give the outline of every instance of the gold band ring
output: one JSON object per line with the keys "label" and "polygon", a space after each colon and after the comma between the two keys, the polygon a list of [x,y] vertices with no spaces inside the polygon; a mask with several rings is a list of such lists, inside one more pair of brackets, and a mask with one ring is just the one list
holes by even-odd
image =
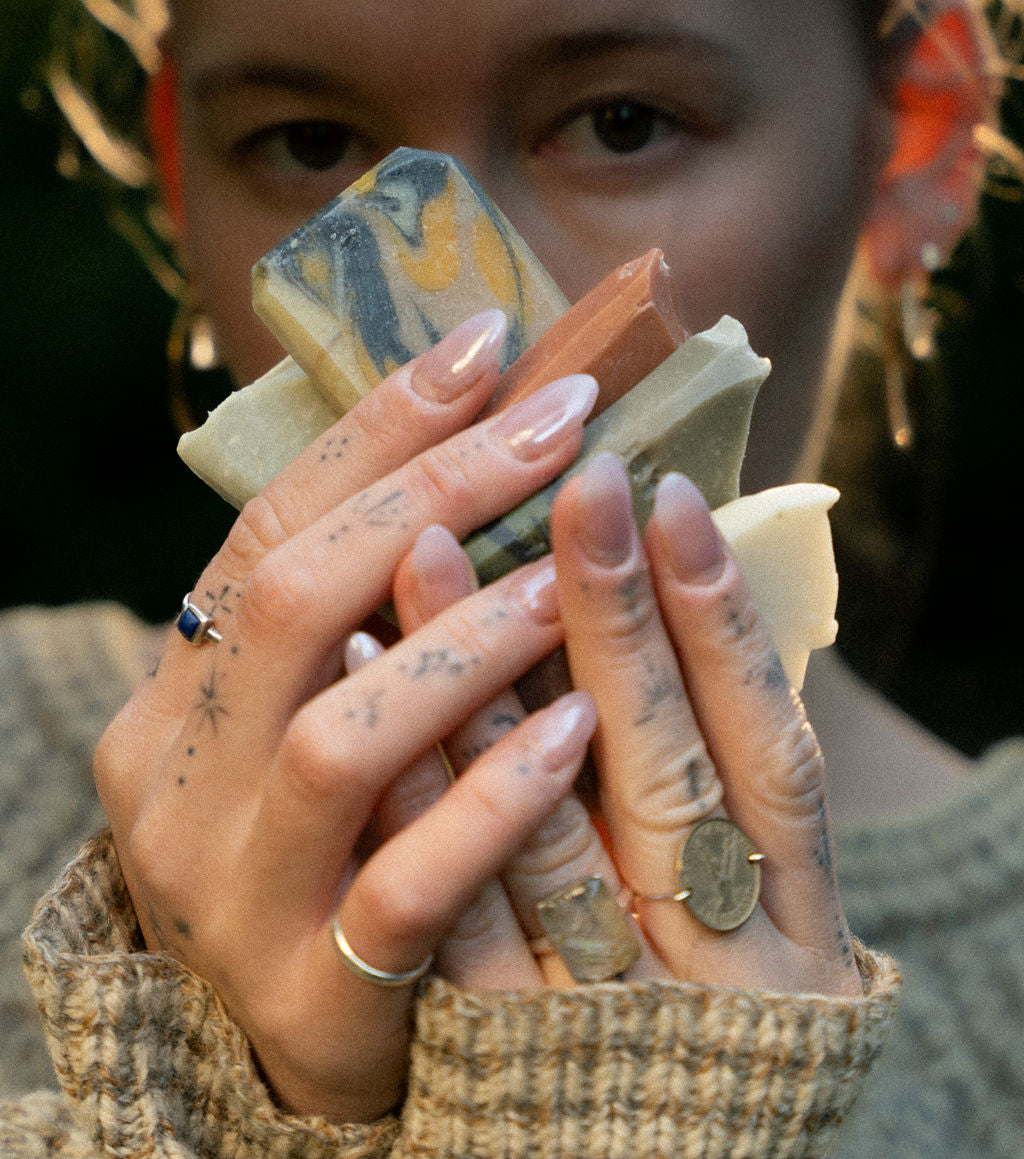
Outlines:
{"label": "gold band ring", "polygon": [[750,917],[758,903],[761,881],[761,865],[765,856],[758,852],[740,827],[726,818],[712,817],[698,823],[681,843],[676,859],[677,889],[670,893],[651,895],[633,893],[634,901],[674,901],[685,905],[694,917],[709,929],[726,932],[739,928]]}
{"label": "gold band ring", "polygon": [[341,928],[336,914],[331,921],[331,930],[335,944],[344,963],[353,973],[364,980],[383,987],[396,988],[417,982],[428,970],[433,963],[433,955],[429,955],[421,965],[411,970],[400,973],[391,973],[375,968],[367,963],[354,952]]}

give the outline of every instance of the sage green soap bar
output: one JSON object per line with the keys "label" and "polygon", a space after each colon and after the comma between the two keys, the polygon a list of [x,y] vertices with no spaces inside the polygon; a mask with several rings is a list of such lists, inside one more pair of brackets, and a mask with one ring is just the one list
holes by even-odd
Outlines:
{"label": "sage green soap bar", "polygon": [[511,363],[567,309],[568,303],[545,270],[500,211],[454,157],[404,148],[392,153],[258,262],[253,271],[253,303],[255,310],[324,395],[343,413],[387,375],[432,345],[462,320],[486,308],[501,307],[510,321],[501,366]]}
{"label": "sage green soap bar", "polygon": [[264,257],[253,270],[253,304],[291,355],[256,382],[228,397],[198,429],[182,436],[177,450],[185,463],[227,500],[239,508],[386,374],[427,349],[459,322],[485,309],[500,307],[510,321],[501,365],[511,363],[566,311],[568,303],[531,250],[458,162],[442,154],[400,148]]}
{"label": "sage green soap bar", "polygon": [[551,504],[561,484],[600,452],[611,451],[623,460],[632,483],[635,514],[641,528],[649,517],[658,480],[669,471],[683,471],[698,486],[712,510],[739,497],[739,477],[756,393],[770,370],[770,362],[752,352],[743,325],[726,315],[712,328],[689,338],[650,375],[585,427],[583,449],[572,467],[556,481],[468,539],[464,545],[482,583],[487,583],[550,551],[549,518]]}

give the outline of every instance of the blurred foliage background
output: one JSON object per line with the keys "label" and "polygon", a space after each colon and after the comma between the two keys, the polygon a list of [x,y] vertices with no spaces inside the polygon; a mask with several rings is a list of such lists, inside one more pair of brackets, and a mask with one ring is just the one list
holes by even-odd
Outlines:
{"label": "blurred foliage background", "polygon": [[[0,319],[2,403],[0,467],[0,526],[9,545],[0,575],[0,606],[98,599],[122,601],[153,622],[168,618],[226,532],[234,514],[177,460],[165,348],[174,305],[107,221],[98,190],[58,175],[59,121],[41,82],[39,64],[47,43],[52,0],[0,0]],[[857,361],[839,418],[828,474],[844,491],[834,522],[840,573],[840,646],[861,671],[936,732],[972,754],[1009,732],[1024,732],[1024,656],[1021,487],[1024,376],[1020,347],[1024,326],[1024,200],[1018,180],[997,180],[982,206],[977,226],[935,281],[935,298],[946,318],[936,364],[918,368],[909,390],[917,437],[912,452],[897,451],[888,436],[880,371],[869,357]],[[1024,82],[1011,81],[1003,116],[1011,139],[1024,143]],[[216,374],[199,386],[209,406],[229,388]]]}

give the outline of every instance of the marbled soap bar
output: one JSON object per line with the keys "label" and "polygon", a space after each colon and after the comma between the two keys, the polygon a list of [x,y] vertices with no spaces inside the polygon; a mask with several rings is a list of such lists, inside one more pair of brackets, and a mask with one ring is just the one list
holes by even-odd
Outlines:
{"label": "marbled soap bar", "polygon": [[330,403],[343,413],[392,371],[431,346],[458,323],[485,308],[501,307],[510,321],[501,365],[508,366],[566,310],[568,302],[502,213],[453,157],[403,148],[395,151],[264,257],[253,269],[253,303],[255,310]]}

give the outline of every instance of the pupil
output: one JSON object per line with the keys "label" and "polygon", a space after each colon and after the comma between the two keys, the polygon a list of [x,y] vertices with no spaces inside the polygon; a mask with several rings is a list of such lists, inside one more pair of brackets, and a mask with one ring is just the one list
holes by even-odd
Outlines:
{"label": "pupil", "polygon": [[593,126],[596,135],[604,146],[615,152],[624,153],[638,150],[648,144],[653,134],[655,114],[652,110],[641,105],[623,102],[596,111],[593,115]]}
{"label": "pupil", "polygon": [[341,160],[348,142],[348,133],[343,129],[327,122],[303,122],[289,126],[287,132],[287,148],[293,159],[305,167],[314,170],[326,170],[337,164]]}

